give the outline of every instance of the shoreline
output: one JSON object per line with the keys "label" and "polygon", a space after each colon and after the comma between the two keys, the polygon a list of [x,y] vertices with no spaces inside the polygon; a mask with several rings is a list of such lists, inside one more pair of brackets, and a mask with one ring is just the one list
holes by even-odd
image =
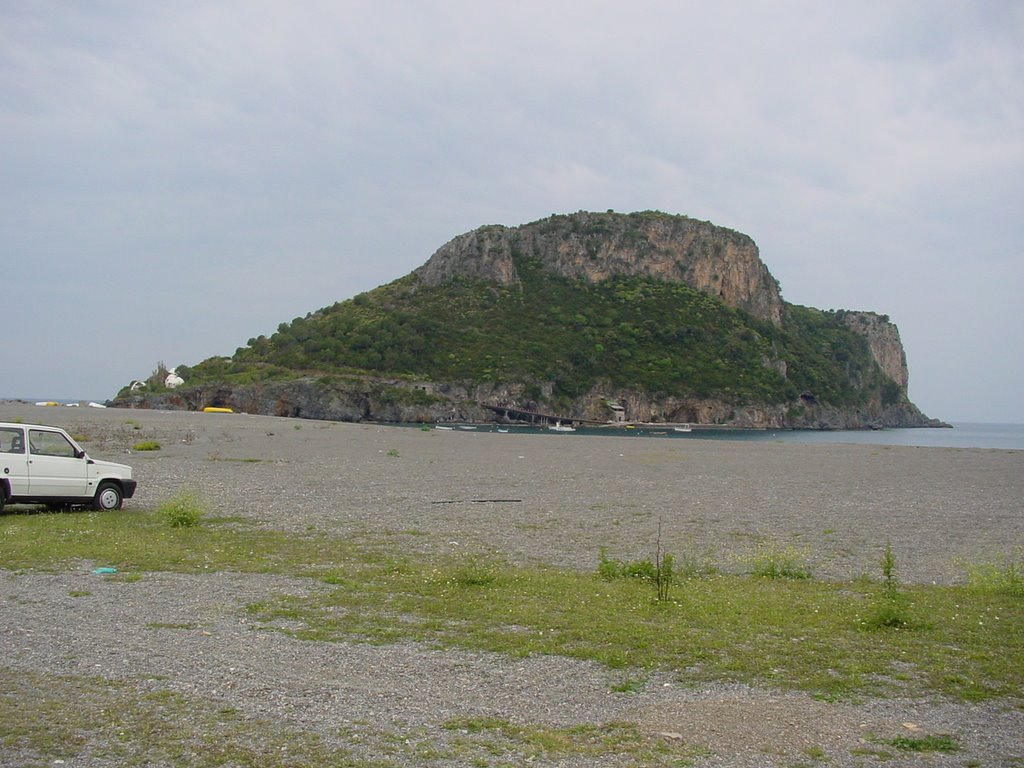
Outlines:
{"label": "shoreline", "polygon": [[[635,421],[598,423],[587,420],[576,429],[631,429],[673,429],[687,427],[695,431],[806,432],[863,432],[918,429],[955,429],[955,424],[932,418],[929,423],[913,426],[866,426],[854,428],[839,428],[830,426],[814,427],[765,427],[693,422],[653,422]],[[197,413],[202,412],[183,409],[164,409],[140,408],[112,405],[109,399],[102,401],[79,399],[36,400],[29,398],[0,398],[0,405],[15,405],[50,408],[83,408],[108,409],[124,412],[152,411],[158,413],[172,412]],[[321,419],[326,422],[338,423],[374,424],[384,426],[426,426],[464,424],[478,426],[507,426],[543,429],[547,426],[546,422],[485,420],[481,421],[465,420],[408,422],[381,421],[370,419],[350,422],[326,419]],[[233,413],[272,418],[293,418],[250,413],[232,410]],[[571,423],[582,421],[571,417],[564,417],[561,421]]]}

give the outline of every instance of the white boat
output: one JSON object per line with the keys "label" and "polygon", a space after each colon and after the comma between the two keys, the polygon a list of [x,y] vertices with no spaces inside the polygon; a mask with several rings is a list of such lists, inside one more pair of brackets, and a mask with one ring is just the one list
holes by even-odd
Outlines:
{"label": "white boat", "polygon": [[464,425],[460,424],[459,426],[458,424],[458,429],[463,430],[476,430],[478,426],[472,425]]}
{"label": "white boat", "polygon": [[442,425],[436,425],[435,424],[434,429],[439,430],[450,431],[454,431],[454,427]]}
{"label": "white boat", "polygon": [[672,427],[674,431],[677,432],[687,433],[692,431],[692,428],[690,424],[685,424],[681,426]]}
{"label": "white boat", "polygon": [[550,431],[565,432],[575,432],[576,430],[573,426],[569,425],[563,425],[560,421],[556,421],[555,424],[547,426]]}

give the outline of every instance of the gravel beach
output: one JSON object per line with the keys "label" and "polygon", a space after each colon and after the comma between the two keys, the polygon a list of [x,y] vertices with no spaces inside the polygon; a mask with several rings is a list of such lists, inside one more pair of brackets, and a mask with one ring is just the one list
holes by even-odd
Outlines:
{"label": "gravel beach", "polygon": [[[0,421],[49,422],[83,437],[91,455],[132,464],[140,488],[126,508],[149,509],[185,487],[199,491],[217,514],[242,516],[274,530],[324,532],[343,537],[386,536],[405,552],[495,552],[512,562],[594,570],[602,547],[618,560],[650,557],[660,527],[663,548],[741,571],[759,547],[792,546],[804,554],[815,578],[846,581],[867,573],[878,578],[880,556],[890,541],[903,582],[952,584],[964,578],[964,563],[999,558],[1024,544],[1024,451],[805,444],[550,434],[539,435],[333,423],[244,415],[38,407],[7,402],[0,406]],[[99,579],[85,566],[60,574],[3,572],[0,582],[0,653],[9,672],[88,675],[165,688],[197,700],[211,700],[327,738],[367,730],[430,734],[443,741],[440,724],[455,716],[487,716],[558,726],[625,722],[706,748],[694,764],[713,766],[788,766],[808,762],[808,746],[823,749],[829,765],[870,765],[878,761],[851,753],[867,734],[900,734],[910,728],[961,736],[960,753],[890,758],[886,765],[1021,765],[1024,761],[1024,709],[1019,701],[974,705],[885,699],[857,704],[824,703],[802,694],[730,686],[689,689],[655,677],[636,695],[611,693],[612,672],[592,664],[551,657],[514,660],[490,654],[433,651],[411,644],[380,646],[300,641],[276,633],[253,633],[242,609],[249,603],[277,594],[303,594],[318,587],[303,580],[267,576],[151,574],[133,583]],[[0,755],[0,766],[33,765],[24,754]],[[160,442],[159,452],[131,452],[140,439]],[[423,765],[417,757],[397,755],[389,765]],[[97,756],[68,765],[114,766]],[[151,628],[195,623],[195,633]],[[578,756],[561,765],[607,765]]]}

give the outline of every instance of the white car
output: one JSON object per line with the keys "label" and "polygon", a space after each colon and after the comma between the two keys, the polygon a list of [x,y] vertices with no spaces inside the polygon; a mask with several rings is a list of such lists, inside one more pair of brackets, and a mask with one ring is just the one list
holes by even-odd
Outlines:
{"label": "white car", "polygon": [[8,503],[27,503],[89,505],[98,510],[115,510],[121,508],[123,499],[134,496],[137,483],[132,477],[132,468],[122,464],[92,459],[64,430],[49,426],[0,422],[0,510]]}

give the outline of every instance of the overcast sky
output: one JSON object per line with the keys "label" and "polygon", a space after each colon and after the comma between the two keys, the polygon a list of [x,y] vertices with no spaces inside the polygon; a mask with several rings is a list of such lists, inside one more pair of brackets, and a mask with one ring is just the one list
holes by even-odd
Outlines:
{"label": "overcast sky", "polygon": [[863,2],[517,2],[443,1],[27,2],[0,0],[0,238],[5,338],[0,373],[0,397],[104,399],[156,368],[227,354],[280,323],[406,275],[454,236],[485,224],[520,225],[558,212],[655,209],[709,220],[752,236],[789,302],[887,313],[898,326],[910,361],[910,396],[928,415],[951,421],[1024,421],[1024,3],[979,1]]}

